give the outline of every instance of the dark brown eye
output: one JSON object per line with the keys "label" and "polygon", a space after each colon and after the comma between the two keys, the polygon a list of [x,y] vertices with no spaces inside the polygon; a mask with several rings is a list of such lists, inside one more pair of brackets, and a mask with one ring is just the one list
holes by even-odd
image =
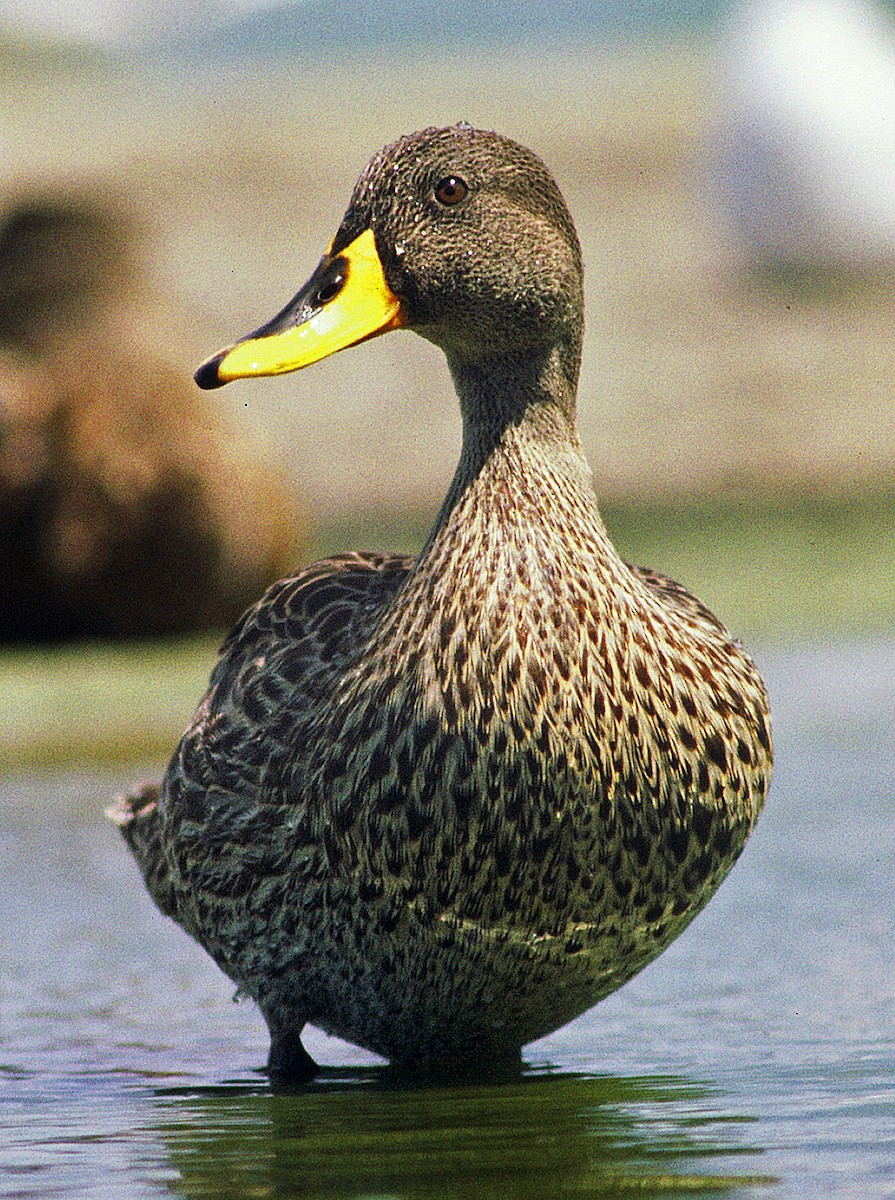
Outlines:
{"label": "dark brown eye", "polygon": [[434,194],[438,202],[446,206],[454,206],[460,203],[468,193],[468,186],[462,178],[452,175],[441,180],[435,187]]}

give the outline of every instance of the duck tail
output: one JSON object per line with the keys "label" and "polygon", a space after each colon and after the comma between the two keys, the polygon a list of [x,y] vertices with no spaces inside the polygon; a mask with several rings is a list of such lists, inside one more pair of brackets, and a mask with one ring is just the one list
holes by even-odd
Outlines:
{"label": "duck tail", "polygon": [[136,861],[144,878],[148,891],[162,912],[176,920],[177,916],[176,896],[163,846],[161,820],[158,804],[160,789],[159,784],[144,784],[132,795],[119,795],[106,810],[107,817],[118,826]]}

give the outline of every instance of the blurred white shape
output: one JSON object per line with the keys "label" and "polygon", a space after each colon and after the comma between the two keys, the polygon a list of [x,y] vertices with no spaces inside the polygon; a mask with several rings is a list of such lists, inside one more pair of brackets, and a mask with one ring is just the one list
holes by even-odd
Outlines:
{"label": "blurred white shape", "polygon": [[227,19],[242,12],[268,6],[273,0],[157,0],[150,3],[140,0],[80,0],[76,5],[69,0],[0,0],[0,28],[19,34],[68,39],[88,43],[114,44],[185,32]]}
{"label": "blurred white shape", "polygon": [[895,30],[886,15],[860,0],[751,0],[740,9],[730,29],[720,80],[717,179],[719,196],[747,254],[758,260],[853,268],[895,262]]}

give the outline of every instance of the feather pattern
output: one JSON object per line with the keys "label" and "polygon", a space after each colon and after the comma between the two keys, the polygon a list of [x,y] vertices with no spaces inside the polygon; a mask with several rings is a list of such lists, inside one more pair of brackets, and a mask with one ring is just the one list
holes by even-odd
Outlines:
{"label": "feather pattern", "polygon": [[[226,638],[208,690],[156,796],[121,802],[117,816],[154,897],[260,1005],[272,1032],[271,1072],[298,1076],[311,1070],[297,1037],[306,1020],[402,1063],[432,1063],[482,1053],[509,1055],[572,1018],[626,981],[661,951],[705,905],[739,854],[763,804],[772,767],[765,688],[750,659],[703,604],[672,579],[623,563],[607,536],[573,427],[574,390],[557,384],[557,358],[549,351],[502,368],[526,402],[502,408],[496,383],[482,402],[478,372],[452,362],[466,424],[462,463],[431,535],[418,559],[355,553],[320,562],[274,585]],[[569,349],[558,375],[577,373],[573,328]]]}

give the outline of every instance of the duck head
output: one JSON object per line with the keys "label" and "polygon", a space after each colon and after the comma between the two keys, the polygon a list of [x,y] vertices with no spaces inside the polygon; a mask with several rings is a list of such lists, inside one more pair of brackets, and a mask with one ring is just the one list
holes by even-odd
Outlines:
{"label": "duck head", "polygon": [[444,349],[456,381],[494,361],[549,360],[573,398],[577,380],[583,320],[581,254],[574,226],[558,187],[544,164],[530,151],[503,136],[461,124],[407,135],[377,153],[361,175],[341,224],[324,257],[304,287],[272,320],[202,364],[194,377],[201,388],[214,388],[237,378],[290,372],[366,339],[396,328],[410,328]]}

